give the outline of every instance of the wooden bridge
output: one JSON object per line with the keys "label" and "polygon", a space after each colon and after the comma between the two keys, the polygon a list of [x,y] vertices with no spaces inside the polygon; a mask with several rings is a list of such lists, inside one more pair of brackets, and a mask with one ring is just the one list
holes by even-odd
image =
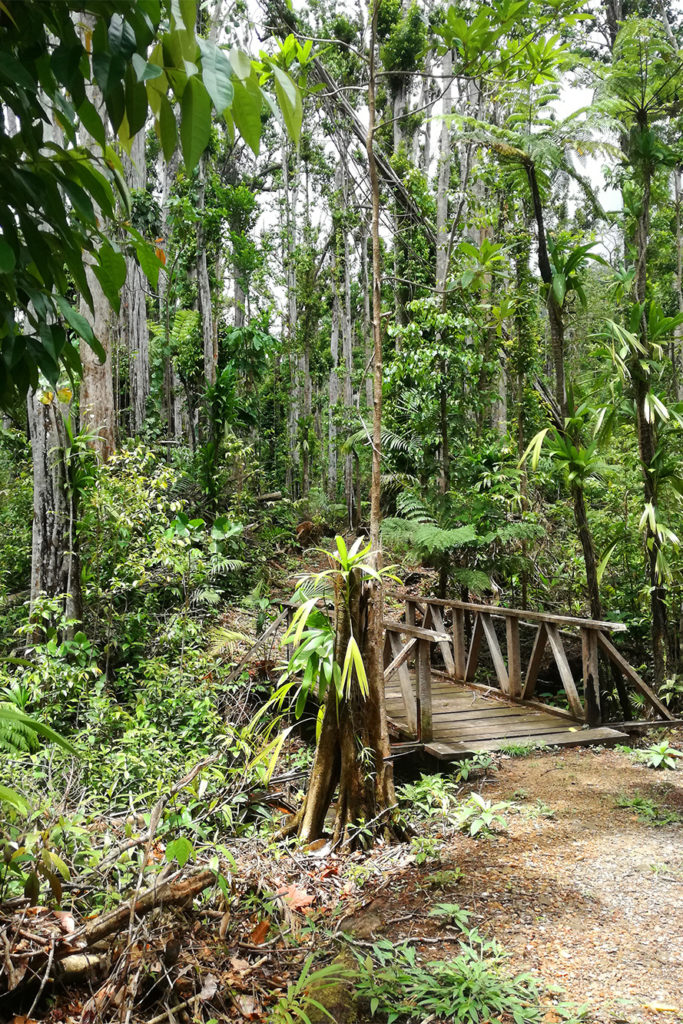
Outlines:
{"label": "wooden bridge", "polygon": [[[626,630],[622,624],[436,598],[406,598],[404,620],[385,619],[384,672],[387,714],[394,739],[412,742],[440,760],[457,760],[478,751],[502,749],[513,744],[580,745],[617,743],[627,738],[625,733],[605,723],[599,681],[599,654],[603,656],[656,714],[655,721],[668,722],[674,717],[612,643],[609,634]],[[536,690],[541,670],[549,658],[554,664],[566,698],[567,710],[539,701]],[[520,628],[533,631],[528,644],[521,643]],[[570,647],[580,648],[580,673],[577,659],[568,657]]]}

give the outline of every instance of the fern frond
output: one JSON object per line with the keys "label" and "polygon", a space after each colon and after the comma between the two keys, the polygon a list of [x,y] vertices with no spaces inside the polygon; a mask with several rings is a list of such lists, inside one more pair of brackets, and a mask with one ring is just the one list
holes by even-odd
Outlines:
{"label": "fern frond", "polygon": [[431,512],[421,497],[420,497],[413,492],[407,491],[397,497],[397,510],[403,518],[413,521],[435,524],[435,519]]}
{"label": "fern frond", "polygon": [[491,589],[491,579],[486,573],[480,570],[465,568],[457,568],[451,571],[451,577],[458,583],[476,594],[480,594]]}
{"label": "fern frond", "polygon": [[249,643],[249,637],[242,633],[218,626],[210,631],[211,646],[209,648],[209,652],[212,656],[216,656],[226,651],[231,655],[238,643],[244,642]]}

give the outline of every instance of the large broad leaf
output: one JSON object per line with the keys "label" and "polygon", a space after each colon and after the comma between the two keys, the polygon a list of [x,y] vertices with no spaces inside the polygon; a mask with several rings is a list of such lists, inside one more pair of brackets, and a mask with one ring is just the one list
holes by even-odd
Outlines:
{"label": "large broad leaf", "polygon": [[155,247],[143,239],[140,239],[134,243],[139,264],[142,270],[150,284],[155,290],[158,286],[159,273],[163,265],[156,253]]}
{"label": "large broad leaf", "polygon": [[223,50],[210,40],[198,39],[202,58],[202,78],[205,86],[218,113],[221,114],[232,105],[234,91],[231,80],[232,72],[231,64]]}
{"label": "large broad leaf", "polygon": [[183,158],[188,174],[196,167],[202,154],[208,145],[211,126],[211,102],[207,90],[197,76],[193,76],[188,81],[182,97],[181,108],[181,120],[180,133]]}
{"label": "large broad leaf", "polygon": [[177,125],[175,116],[172,105],[166,96],[162,96],[160,105],[159,116],[157,124],[159,136],[165,160],[169,161],[175,151],[177,143]]}
{"label": "large broad leaf", "polygon": [[73,308],[63,296],[57,294],[53,297],[62,315],[66,321],[72,328],[95,352],[100,360],[104,362],[106,354],[100,343],[95,336],[87,319],[79,312]]}
{"label": "large broad leaf", "polygon": [[17,791],[4,786],[0,785],[0,802],[12,806],[23,815],[28,815],[30,809],[28,804],[24,798]]}
{"label": "large broad leaf", "polygon": [[106,144],[106,129],[95,107],[86,97],[78,108],[78,115],[82,124],[90,136],[104,148]]}
{"label": "large broad leaf", "polygon": [[302,105],[300,93],[295,84],[289,76],[277,66],[273,66],[273,72],[276,95],[287,129],[292,139],[298,144],[300,136],[302,121]]}
{"label": "large broad leaf", "polygon": [[10,245],[7,242],[0,238],[0,273],[11,273],[16,264],[16,259],[14,251]]}
{"label": "large broad leaf", "polygon": [[239,79],[246,80],[251,76],[252,70],[252,66],[250,58],[245,52],[233,47],[230,52],[229,57],[230,62],[235,74]]}
{"label": "large broad leaf", "polygon": [[101,286],[104,293],[113,309],[118,313],[120,309],[120,293],[126,278],[126,265],[125,258],[120,252],[116,252],[110,244],[106,242],[101,245],[98,255],[98,263],[93,266],[93,270]]}
{"label": "large broad leaf", "polygon": [[138,82],[131,66],[127,71],[125,79],[125,104],[129,135],[132,139],[144,126],[147,117],[148,103],[145,85]]}
{"label": "large broad leaf", "polygon": [[231,111],[236,127],[255,155],[258,155],[261,135],[261,123],[262,95],[255,76],[244,82],[237,80],[233,80],[234,96]]}
{"label": "large broad leaf", "polygon": [[116,13],[112,17],[109,27],[108,36],[109,48],[112,54],[127,61],[136,50],[136,40],[134,31],[121,14]]}

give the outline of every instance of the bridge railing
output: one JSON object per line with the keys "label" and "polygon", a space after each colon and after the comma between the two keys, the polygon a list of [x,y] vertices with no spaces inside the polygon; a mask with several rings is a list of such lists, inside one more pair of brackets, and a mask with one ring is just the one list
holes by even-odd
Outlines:
{"label": "bridge railing", "polygon": [[[471,687],[489,690],[497,688],[510,700],[533,706],[564,718],[597,726],[603,722],[598,663],[600,653],[611,662],[626,680],[663,719],[672,721],[673,715],[612,643],[609,634],[626,631],[624,624],[445,599],[408,597],[404,599],[405,621],[385,619],[384,683],[397,676],[405,708],[407,729],[423,743],[432,739],[432,647],[440,648],[446,675]],[[536,686],[547,648],[555,661],[570,711],[544,704],[536,699]],[[497,683],[483,686],[474,682],[483,643],[488,647]],[[575,678],[563,641],[568,634],[574,640],[580,638],[582,669],[580,681]],[[525,663],[520,637],[520,625],[536,630],[530,653]],[[495,619],[505,621],[505,654],[502,649],[494,624]],[[415,658],[415,686],[407,663]]]}

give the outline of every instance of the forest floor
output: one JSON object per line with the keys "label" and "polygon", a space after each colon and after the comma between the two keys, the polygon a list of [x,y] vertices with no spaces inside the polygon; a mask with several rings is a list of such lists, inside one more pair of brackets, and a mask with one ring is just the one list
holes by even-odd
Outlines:
{"label": "forest floor", "polygon": [[[504,802],[505,829],[475,839],[456,830],[448,813],[431,815],[417,831],[430,838],[427,857],[420,862],[420,843],[375,847],[371,852],[340,855],[322,843],[291,851],[271,843],[245,841],[236,845],[231,899],[227,902],[217,891],[185,909],[156,912],[145,919],[127,953],[128,969],[70,985],[31,1016],[52,1023],[119,1019],[115,1007],[131,1005],[130,1021],[269,1021],[275,1003],[296,980],[311,952],[329,963],[344,947],[364,956],[385,939],[396,945],[406,938],[423,961],[456,957],[462,933],[429,913],[439,904],[456,904],[471,915],[467,925],[508,950],[507,972],[530,972],[544,988],[544,1024],[557,1024],[564,1019],[554,1006],[558,1001],[584,1005],[586,1020],[606,1024],[681,1024],[683,1017],[680,966],[683,961],[683,772],[648,769],[621,750],[577,749],[535,752],[524,757],[498,756],[484,776],[462,787],[459,798],[474,790],[493,802]],[[338,1024],[370,1020],[351,995],[354,981],[343,981],[338,990],[318,994]],[[28,1018],[17,1015],[14,1024],[27,1024]],[[427,1015],[434,1023],[449,1019]]]}
{"label": "forest floor", "polygon": [[[488,800],[512,802],[507,832],[480,840],[462,836],[452,838],[443,850],[437,879],[457,867],[463,878],[438,892],[438,902],[455,902],[472,913],[472,921],[486,937],[494,938],[512,954],[511,967],[563,988],[566,999],[588,1006],[587,1019],[603,1022],[662,1022],[680,1024],[683,1019],[683,994],[680,969],[683,962],[683,773],[648,770],[618,751],[578,748],[520,758],[504,758],[498,771],[489,776],[482,790]],[[375,898],[366,910],[376,916],[375,935],[388,934],[397,939],[395,920],[402,913],[410,922],[401,934],[437,935],[424,890],[434,868],[411,868],[395,879],[389,890]]]}

